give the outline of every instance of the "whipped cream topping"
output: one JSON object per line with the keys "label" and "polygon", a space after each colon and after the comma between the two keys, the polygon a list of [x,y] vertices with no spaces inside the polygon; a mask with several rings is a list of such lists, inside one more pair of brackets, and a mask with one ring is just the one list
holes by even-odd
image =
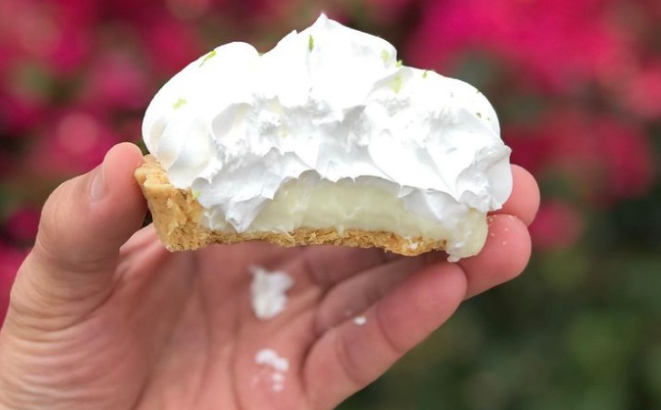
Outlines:
{"label": "whipped cream topping", "polygon": [[[383,39],[348,28],[322,15],[313,25],[299,33],[295,31],[283,38],[271,51],[261,54],[247,43],[232,43],[221,46],[195,61],[171,79],[156,95],[147,110],[143,125],[143,137],[147,147],[166,170],[171,183],[178,188],[192,188],[204,210],[203,223],[215,230],[249,231],[254,221],[283,185],[304,177],[336,183],[373,184],[397,196],[408,211],[453,230],[459,229],[468,215],[476,211],[483,214],[500,208],[510,195],[512,182],[509,160],[510,149],[502,142],[496,113],[486,98],[471,85],[435,73],[402,65],[393,46]],[[463,256],[461,249],[468,236],[459,235],[448,242],[449,253]]]}
{"label": "whipped cream topping", "polygon": [[259,266],[254,266],[250,269],[253,276],[250,287],[251,295],[251,305],[254,313],[257,318],[263,320],[267,320],[273,318],[285,310],[287,302],[286,292],[292,287],[294,283],[292,278],[286,272],[270,272]]}
{"label": "whipped cream topping", "polygon": [[255,356],[255,364],[268,368],[272,370],[270,377],[271,385],[271,389],[275,392],[279,392],[284,391],[286,375],[290,367],[289,362],[286,358],[279,356],[275,350],[269,348],[265,348],[257,352]]}

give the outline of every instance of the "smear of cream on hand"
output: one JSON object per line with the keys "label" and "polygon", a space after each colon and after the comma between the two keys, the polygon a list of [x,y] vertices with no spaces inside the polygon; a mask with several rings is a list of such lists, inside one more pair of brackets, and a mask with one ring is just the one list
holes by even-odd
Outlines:
{"label": "smear of cream on hand", "polygon": [[356,325],[361,326],[365,325],[367,322],[367,320],[365,316],[361,315],[354,318],[354,320],[353,320]]}
{"label": "smear of cream on hand", "polygon": [[287,299],[286,292],[293,286],[294,281],[287,273],[278,271],[270,272],[263,268],[258,266],[254,266],[250,268],[253,278],[250,289],[251,291],[251,303],[253,311],[256,317],[262,320],[272,319],[286,309]]}
{"label": "smear of cream on hand", "polygon": [[274,392],[280,392],[284,389],[285,375],[289,369],[289,363],[287,359],[278,355],[278,354],[275,350],[268,348],[259,350],[256,354],[255,359],[256,364],[270,368],[273,372],[270,377],[271,383],[271,387]]}

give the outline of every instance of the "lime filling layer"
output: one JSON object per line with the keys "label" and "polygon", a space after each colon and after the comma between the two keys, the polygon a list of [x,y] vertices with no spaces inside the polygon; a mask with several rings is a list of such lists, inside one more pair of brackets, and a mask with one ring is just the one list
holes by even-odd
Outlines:
{"label": "lime filling layer", "polygon": [[[273,199],[264,204],[251,224],[244,232],[290,232],[298,228],[323,229],[333,228],[341,235],[344,231],[356,229],[374,232],[384,231],[394,233],[409,240],[410,250],[415,250],[421,240],[445,241],[447,250],[452,259],[472,256],[479,252],[485,242],[487,233],[486,215],[478,210],[458,204],[462,209],[456,213],[456,217],[445,220],[435,220],[421,216],[407,209],[404,201],[386,185],[382,186],[347,179],[334,183],[330,181],[306,177],[288,181],[279,189]],[[205,209],[203,216],[203,224],[217,231],[234,231],[232,225],[226,222],[224,216],[216,209]]]}

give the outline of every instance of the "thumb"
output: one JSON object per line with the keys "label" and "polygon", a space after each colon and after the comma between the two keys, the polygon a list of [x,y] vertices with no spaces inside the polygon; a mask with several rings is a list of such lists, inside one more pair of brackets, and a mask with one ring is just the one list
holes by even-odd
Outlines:
{"label": "thumb", "polygon": [[134,171],[142,162],[142,154],[134,144],[124,143],[115,146],[107,153],[102,164],[87,174],[77,177],[62,184],[53,192],[44,205],[34,248],[19,271],[11,295],[8,321],[14,315],[25,317],[56,317],[76,319],[88,313],[101,303],[112,291],[120,248],[140,227],[146,210],[144,200],[133,175]]}

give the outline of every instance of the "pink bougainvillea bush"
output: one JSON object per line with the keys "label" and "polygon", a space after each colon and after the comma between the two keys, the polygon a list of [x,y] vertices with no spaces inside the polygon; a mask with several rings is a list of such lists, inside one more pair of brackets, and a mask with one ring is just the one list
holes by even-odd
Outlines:
{"label": "pink bougainvillea bush", "polygon": [[[50,0],[4,0],[0,2],[0,322],[5,312],[12,279],[36,235],[40,206],[58,182],[98,165],[108,148],[120,141],[139,142],[142,112],[161,84],[192,60],[218,44],[239,40],[267,50],[289,30],[306,28],[322,10],[346,24],[385,37],[397,46],[405,63],[466,80],[483,90],[499,112],[505,141],[513,148],[512,160],[534,172],[542,187],[543,203],[531,232],[536,251],[526,279],[468,304],[460,322],[448,330],[450,357],[424,350],[400,370],[408,377],[421,377],[421,406],[460,408],[560,408],[571,407],[611,409],[661,407],[661,351],[653,348],[658,332],[647,338],[648,327],[659,321],[661,281],[650,273],[661,271],[661,190],[658,179],[661,129],[661,2],[655,0],[338,0],[320,3],[303,0]],[[396,400],[399,389],[387,379],[355,400],[356,409],[367,403],[378,408],[406,408]],[[425,381],[436,378],[456,388],[450,394],[424,390]],[[516,355],[506,344],[513,333],[528,341]],[[575,388],[564,384],[565,372],[574,376]],[[601,368],[602,360],[615,363],[612,373]],[[479,344],[486,339],[501,342],[501,348]],[[436,377],[412,371],[431,367]],[[472,340],[468,346],[452,340],[465,336]],[[543,389],[562,390],[562,400]],[[645,286],[640,282],[658,284],[655,294]],[[627,345],[602,341],[617,336]],[[475,357],[491,357],[485,365]],[[433,360],[451,364],[448,369]]]}

